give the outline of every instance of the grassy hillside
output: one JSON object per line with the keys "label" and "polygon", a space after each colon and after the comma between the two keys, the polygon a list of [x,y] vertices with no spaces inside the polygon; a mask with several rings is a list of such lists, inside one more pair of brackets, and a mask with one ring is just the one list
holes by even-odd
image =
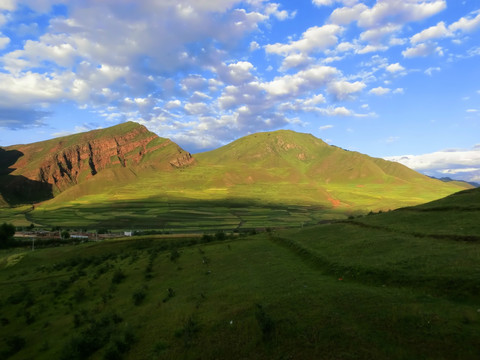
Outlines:
{"label": "grassy hillside", "polygon": [[[136,148],[115,159],[117,165],[106,165],[94,175],[69,185],[52,199],[37,205],[34,210],[26,214],[26,221],[46,226],[87,227],[132,227],[169,228],[174,230],[209,229],[227,229],[270,226],[299,226],[370,211],[385,210],[424,203],[453,193],[464,188],[426,177],[402,165],[331,146],[309,134],[303,134],[285,130],[249,135],[213,151],[197,154],[193,158],[168,140],[156,137],[138,124],[128,123],[112,128],[61,139],[60,143],[69,146],[87,138],[105,139],[135,130],[131,141],[143,144],[140,150]],[[48,148],[46,141],[42,146]]]}
{"label": "grassy hillside", "polygon": [[[28,248],[0,251],[0,354],[11,359],[83,359],[335,359],[477,359],[480,351],[479,331],[480,271],[479,233],[473,234],[469,241],[449,235],[467,235],[469,231],[457,233],[461,216],[437,224],[437,228],[425,227],[431,220],[431,213],[443,219],[453,207],[462,206],[462,224],[478,223],[478,190],[465,192],[424,206],[300,229],[271,232],[248,237],[234,237],[224,241],[202,242],[209,239],[167,239],[160,237],[145,237],[32,250]],[[408,220],[408,232],[404,228],[404,214],[416,210],[416,215]]]}

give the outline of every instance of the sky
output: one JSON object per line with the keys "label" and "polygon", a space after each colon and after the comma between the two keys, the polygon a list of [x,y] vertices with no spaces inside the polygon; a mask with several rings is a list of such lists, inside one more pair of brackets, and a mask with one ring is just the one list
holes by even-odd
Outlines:
{"label": "sky", "polygon": [[169,138],[191,153],[207,151],[254,132],[288,129],[312,134],[332,145],[399,162],[429,175],[480,181],[480,0],[243,0],[0,0],[0,146],[29,143],[132,121],[138,122],[162,137]]}

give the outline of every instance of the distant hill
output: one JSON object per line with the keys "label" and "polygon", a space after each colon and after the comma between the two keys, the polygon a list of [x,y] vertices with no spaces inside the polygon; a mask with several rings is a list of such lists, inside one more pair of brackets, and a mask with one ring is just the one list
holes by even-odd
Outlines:
{"label": "distant hill", "polygon": [[470,182],[462,180],[455,180],[448,177],[437,178],[432,176],[431,178],[440,180],[441,181],[449,183],[454,183],[457,185],[465,187],[467,189],[473,188],[476,187],[480,187],[480,184],[475,182]]}
{"label": "distant hill", "polygon": [[[145,227],[172,224],[193,229],[200,224],[200,218],[211,227],[217,224],[232,227],[285,223],[292,221],[296,224],[311,223],[330,216],[334,217],[379,210],[386,210],[428,202],[464,189],[463,185],[447,183],[424,176],[400,164],[331,146],[312,135],[285,130],[252,134],[212,151],[191,155],[169,140],[158,136],[137,123],[129,122],[109,128],[83,133],[31,144],[12,146],[0,149],[0,206],[37,203],[33,209],[24,211],[28,221],[44,224],[63,222],[72,226],[79,223],[89,226],[134,226],[140,222]],[[263,214],[252,210],[252,206],[271,209]],[[206,208],[198,213],[198,202],[202,202]]]}

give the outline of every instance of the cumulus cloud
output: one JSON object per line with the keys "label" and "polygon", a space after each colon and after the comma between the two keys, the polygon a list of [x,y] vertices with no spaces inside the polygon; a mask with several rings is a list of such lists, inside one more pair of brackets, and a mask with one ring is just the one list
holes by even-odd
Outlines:
{"label": "cumulus cloud", "polygon": [[432,76],[434,72],[438,72],[442,70],[441,69],[440,67],[430,67],[425,70],[425,74],[430,75],[428,76]]}
{"label": "cumulus cloud", "polygon": [[[476,11],[471,13],[470,16],[461,18],[457,21],[453,23],[449,26],[449,30],[454,31],[471,32],[480,27],[480,11],[478,10]],[[474,17],[471,15],[475,15]]]}
{"label": "cumulus cloud", "polygon": [[329,83],[327,91],[334,96],[338,100],[343,100],[349,98],[353,94],[357,93],[363,90],[366,86],[366,84],[360,81],[352,82],[342,80],[340,81],[336,81]]}
{"label": "cumulus cloud", "polygon": [[293,53],[303,53],[307,54],[323,50],[335,45],[338,41],[338,36],[343,30],[343,28],[334,24],[328,24],[320,27],[315,26],[308,29],[302,34],[302,38],[296,41],[292,41],[287,44],[278,43],[274,44],[270,44],[265,47],[266,53],[272,53],[286,56]]}
{"label": "cumulus cloud", "polygon": [[2,36],[1,32],[0,34],[0,50],[4,49],[10,42],[10,38],[5,36]]}
{"label": "cumulus cloud", "polygon": [[438,177],[446,174],[453,175],[452,178],[461,179],[469,181],[478,181],[480,178],[480,147],[475,147],[471,149],[458,149],[446,150],[420,155],[408,155],[387,157],[384,159],[401,163],[406,166],[429,175]]}
{"label": "cumulus cloud", "polygon": [[332,0],[312,0],[312,3],[317,6],[328,6],[332,5],[334,1]]}
{"label": "cumulus cloud", "polygon": [[389,64],[386,68],[387,71],[391,73],[395,73],[404,71],[406,69],[403,66],[398,63],[392,63],[394,64]]}
{"label": "cumulus cloud", "polygon": [[370,90],[369,93],[379,96],[384,95],[390,93],[391,89],[382,87],[380,86],[381,87],[377,87]]}
{"label": "cumulus cloud", "polygon": [[443,21],[436,25],[428,28],[418,33],[411,37],[410,41],[413,45],[420,42],[424,42],[431,39],[446,37],[452,35],[451,31],[446,27]]}
{"label": "cumulus cloud", "polygon": [[435,52],[437,48],[435,44],[429,44],[421,43],[416,46],[408,48],[402,52],[403,57],[407,58],[418,57],[424,57],[432,54],[435,53]]}

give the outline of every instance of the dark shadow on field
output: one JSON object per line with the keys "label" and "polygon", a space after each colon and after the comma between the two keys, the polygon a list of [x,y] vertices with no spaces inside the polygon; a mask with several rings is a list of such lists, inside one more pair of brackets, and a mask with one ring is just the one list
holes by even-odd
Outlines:
{"label": "dark shadow on field", "polygon": [[16,169],[11,167],[16,163],[18,159],[24,155],[23,153],[17,150],[7,150],[0,148],[0,196],[10,205],[16,205],[37,202],[47,200],[53,198],[52,185],[41,181],[32,180],[20,175],[10,175]]}
{"label": "dark shadow on field", "polygon": [[147,199],[131,200],[104,201],[96,203],[71,205],[62,208],[58,208],[50,213],[44,212],[32,215],[38,223],[49,225],[53,218],[57,218],[63,221],[62,226],[75,226],[78,222],[88,218],[86,226],[109,229],[131,229],[135,230],[154,229],[172,232],[190,232],[207,231],[260,229],[270,227],[278,228],[283,227],[299,226],[318,223],[322,214],[327,213],[333,213],[332,209],[318,204],[306,205],[275,203],[268,203],[254,199],[232,199],[204,200],[172,197],[166,198],[152,197]]}

